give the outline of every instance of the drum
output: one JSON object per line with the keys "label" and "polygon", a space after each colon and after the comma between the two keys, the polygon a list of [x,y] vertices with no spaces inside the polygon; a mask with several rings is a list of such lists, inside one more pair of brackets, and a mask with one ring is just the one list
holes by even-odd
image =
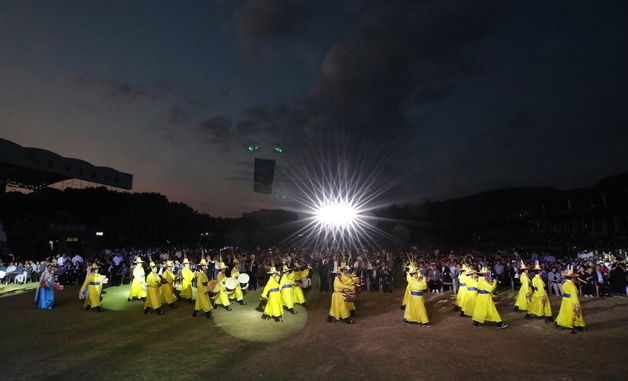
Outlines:
{"label": "drum", "polygon": [[218,297],[217,296],[220,291],[220,287],[219,283],[215,280],[210,280],[207,285],[208,295],[212,298]]}
{"label": "drum", "polygon": [[241,284],[241,288],[244,290],[248,289],[249,283],[250,278],[248,274],[244,273],[243,273],[239,275],[237,279],[240,284]]}
{"label": "drum", "polygon": [[345,295],[345,302],[355,302],[356,297],[356,293],[354,292],[346,292]]}
{"label": "drum", "polygon": [[311,279],[307,277],[301,280],[301,288],[306,289],[310,288],[311,286]]}
{"label": "drum", "polygon": [[236,278],[230,277],[231,278],[227,278],[224,283],[228,293],[233,293],[235,290],[238,284]]}

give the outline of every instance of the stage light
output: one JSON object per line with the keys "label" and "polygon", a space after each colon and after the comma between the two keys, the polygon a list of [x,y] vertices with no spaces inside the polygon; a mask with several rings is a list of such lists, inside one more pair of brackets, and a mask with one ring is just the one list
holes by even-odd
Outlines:
{"label": "stage light", "polygon": [[355,207],[348,203],[335,201],[322,204],[316,210],[315,214],[317,222],[325,227],[338,228],[348,227],[355,223],[358,216],[358,212]]}

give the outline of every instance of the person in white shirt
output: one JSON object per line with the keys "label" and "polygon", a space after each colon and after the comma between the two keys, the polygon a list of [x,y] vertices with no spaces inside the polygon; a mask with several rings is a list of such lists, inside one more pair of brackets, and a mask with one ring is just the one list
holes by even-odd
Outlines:
{"label": "person in white shirt", "polygon": [[122,262],[124,259],[122,255],[123,254],[117,253],[112,259],[112,261],[115,267],[119,267]]}
{"label": "person in white shirt", "polygon": [[74,266],[78,264],[83,263],[83,258],[78,254],[76,254],[71,260]]}
{"label": "person in white shirt", "polygon": [[550,292],[553,290],[555,295],[562,295],[561,292],[560,286],[562,282],[562,278],[560,273],[556,267],[555,267],[547,274]]}
{"label": "person in white shirt", "polygon": [[5,269],[6,274],[2,281],[4,281],[8,284],[13,281],[16,275],[17,275],[16,272],[17,268],[13,262],[10,262],[9,266],[7,266],[6,271]]}
{"label": "person in white shirt", "polygon": [[216,279],[218,274],[220,271],[220,265],[222,261],[220,257],[221,256],[215,256],[214,262],[213,277],[212,279]]}

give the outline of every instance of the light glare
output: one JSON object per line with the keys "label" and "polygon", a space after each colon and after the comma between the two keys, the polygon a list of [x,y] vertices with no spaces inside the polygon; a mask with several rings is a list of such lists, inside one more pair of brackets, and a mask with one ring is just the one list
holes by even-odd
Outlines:
{"label": "light glare", "polygon": [[332,202],[319,206],[315,213],[318,223],[326,227],[341,228],[351,226],[355,221],[357,217],[357,210],[351,205],[347,203],[337,202]]}

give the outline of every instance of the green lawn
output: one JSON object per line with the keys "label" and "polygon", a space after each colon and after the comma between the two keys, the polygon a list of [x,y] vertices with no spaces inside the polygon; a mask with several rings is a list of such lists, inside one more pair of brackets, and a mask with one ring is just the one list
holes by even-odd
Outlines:
{"label": "green lawn", "polygon": [[[515,294],[509,291],[494,297],[502,317],[511,325],[505,331],[491,327],[472,329],[470,320],[458,316],[451,309],[452,294],[426,295],[433,328],[402,325],[399,305],[402,295],[401,287],[391,294],[363,293],[358,298],[359,316],[355,325],[325,322],[329,307],[329,294],[312,290],[307,294],[310,304],[307,310],[299,306],[297,315],[286,314],[283,323],[262,320],[255,309],[259,298],[258,292],[248,293],[246,306],[233,305],[233,311],[215,310],[215,319],[192,318],[192,304],[182,303],[174,310],[167,308],[165,315],[143,315],[143,303],[126,301],[129,286],[108,288],[103,302],[106,312],[85,312],[78,298],[78,287],[68,287],[58,296],[57,305],[52,311],[40,311],[34,307],[32,290],[0,299],[0,380],[202,380],[344,380],[453,380],[474,379],[529,380],[625,380],[625,360],[628,356],[628,298],[583,299],[583,310],[589,331],[573,335],[538,320],[528,320],[511,310]],[[560,297],[551,296],[554,315],[558,312]]]}
{"label": "green lawn", "polygon": [[[192,318],[193,304],[183,302],[176,309],[164,308],[166,315],[143,315],[143,302],[127,302],[129,286],[109,287],[103,301],[105,312],[85,312],[77,299],[78,287],[67,287],[61,294],[57,294],[57,305],[52,311],[40,311],[32,305],[33,292],[4,299],[1,304],[3,337],[0,361],[1,379],[11,380],[56,379],[75,379],[80,375],[90,374],[89,379],[152,379],[166,377],[179,380],[196,379],[207,376],[216,377],[215,370],[230,366],[247,352],[294,335],[304,327],[308,319],[306,310],[297,305],[297,315],[287,314],[283,323],[263,320],[254,308],[259,300],[259,290],[246,294],[247,305],[232,304],[233,311],[214,310],[214,321],[202,317]],[[30,366],[41,363],[45,366]]]}

